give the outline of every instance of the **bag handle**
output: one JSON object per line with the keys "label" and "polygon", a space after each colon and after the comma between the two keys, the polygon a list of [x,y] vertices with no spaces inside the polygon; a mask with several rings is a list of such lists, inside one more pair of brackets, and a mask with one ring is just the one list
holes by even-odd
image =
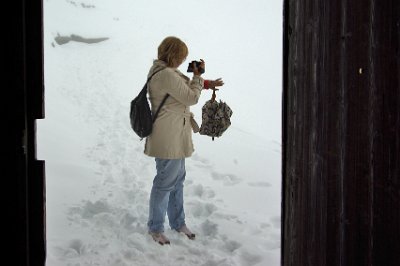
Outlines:
{"label": "bag handle", "polygon": [[219,90],[215,88],[211,88],[213,89],[213,93],[211,98],[211,102],[214,102],[216,97],[216,91],[217,91]]}

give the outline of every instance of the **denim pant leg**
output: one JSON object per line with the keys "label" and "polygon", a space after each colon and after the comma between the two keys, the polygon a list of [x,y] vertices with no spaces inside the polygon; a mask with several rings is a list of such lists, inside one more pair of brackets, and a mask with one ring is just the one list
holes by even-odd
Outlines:
{"label": "denim pant leg", "polygon": [[149,216],[148,225],[149,231],[154,232],[164,232],[164,226],[165,216],[167,211],[170,194],[175,188],[182,168],[182,159],[162,159],[156,158],[155,160],[156,162],[157,174],[154,179],[150,197]]}
{"label": "denim pant leg", "polygon": [[183,190],[186,173],[185,168],[185,159],[181,159],[181,167],[178,176],[177,182],[173,191],[170,192],[167,212],[169,220],[169,224],[171,228],[176,230],[182,227],[185,223],[185,215],[183,203],[184,203],[183,196]]}

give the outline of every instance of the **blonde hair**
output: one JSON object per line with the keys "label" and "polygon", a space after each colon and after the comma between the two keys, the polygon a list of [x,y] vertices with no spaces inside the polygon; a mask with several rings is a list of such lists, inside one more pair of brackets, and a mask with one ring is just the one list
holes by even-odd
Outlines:
{"label": "blonde hair", "polygon": [[179,64],[187,57],[188,53],[188,49],[185,43],[178,38],[173,36],[169,36],[164,39],[161,43],[158,48],[158,59],[163,61],[170,67],[175,67]]}

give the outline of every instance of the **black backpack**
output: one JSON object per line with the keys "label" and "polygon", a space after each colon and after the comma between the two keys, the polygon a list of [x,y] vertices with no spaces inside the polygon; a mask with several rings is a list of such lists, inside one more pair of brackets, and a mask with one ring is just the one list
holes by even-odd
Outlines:
{"label": "black backpack", "polygon": [[150,76],[147,80],[144,86],[138,95],[131,101],[130,110],[130,120],[131,126],[134,132],[142,139],[150,135],[152,131],[152,126],[157,117],[159,112],[169,95],[169,94],[166,95],[158,108],[156,112],[153,117],[148,101],[147,96],[147,87],[148,83],[153,76],[160,71],[165,68],[157,71]]}

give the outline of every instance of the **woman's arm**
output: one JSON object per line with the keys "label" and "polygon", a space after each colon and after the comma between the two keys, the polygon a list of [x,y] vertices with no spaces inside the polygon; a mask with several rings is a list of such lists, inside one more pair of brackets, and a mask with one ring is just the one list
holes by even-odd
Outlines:
{"label": "woman's arm", "polygon": [[204,85],[204,80],[199,76],[195,75],[188,85],[184,79],[180,77],[178,73],[171,69],[167,69],[161,72],[160,79],[155,80],[155,82],[160,82],[160,84],[156,84],[163,90],[174,98],[178,101],[185,105],[189,106],[197,104],[200,97],[201,91]]}
{"label": "woman's arm", "polygon": [[204,87],[205,89],[214,88],[218,86],[223,86],[224,84],[224,83],[221,78],[219,78],[215,80],[204,80]]}

